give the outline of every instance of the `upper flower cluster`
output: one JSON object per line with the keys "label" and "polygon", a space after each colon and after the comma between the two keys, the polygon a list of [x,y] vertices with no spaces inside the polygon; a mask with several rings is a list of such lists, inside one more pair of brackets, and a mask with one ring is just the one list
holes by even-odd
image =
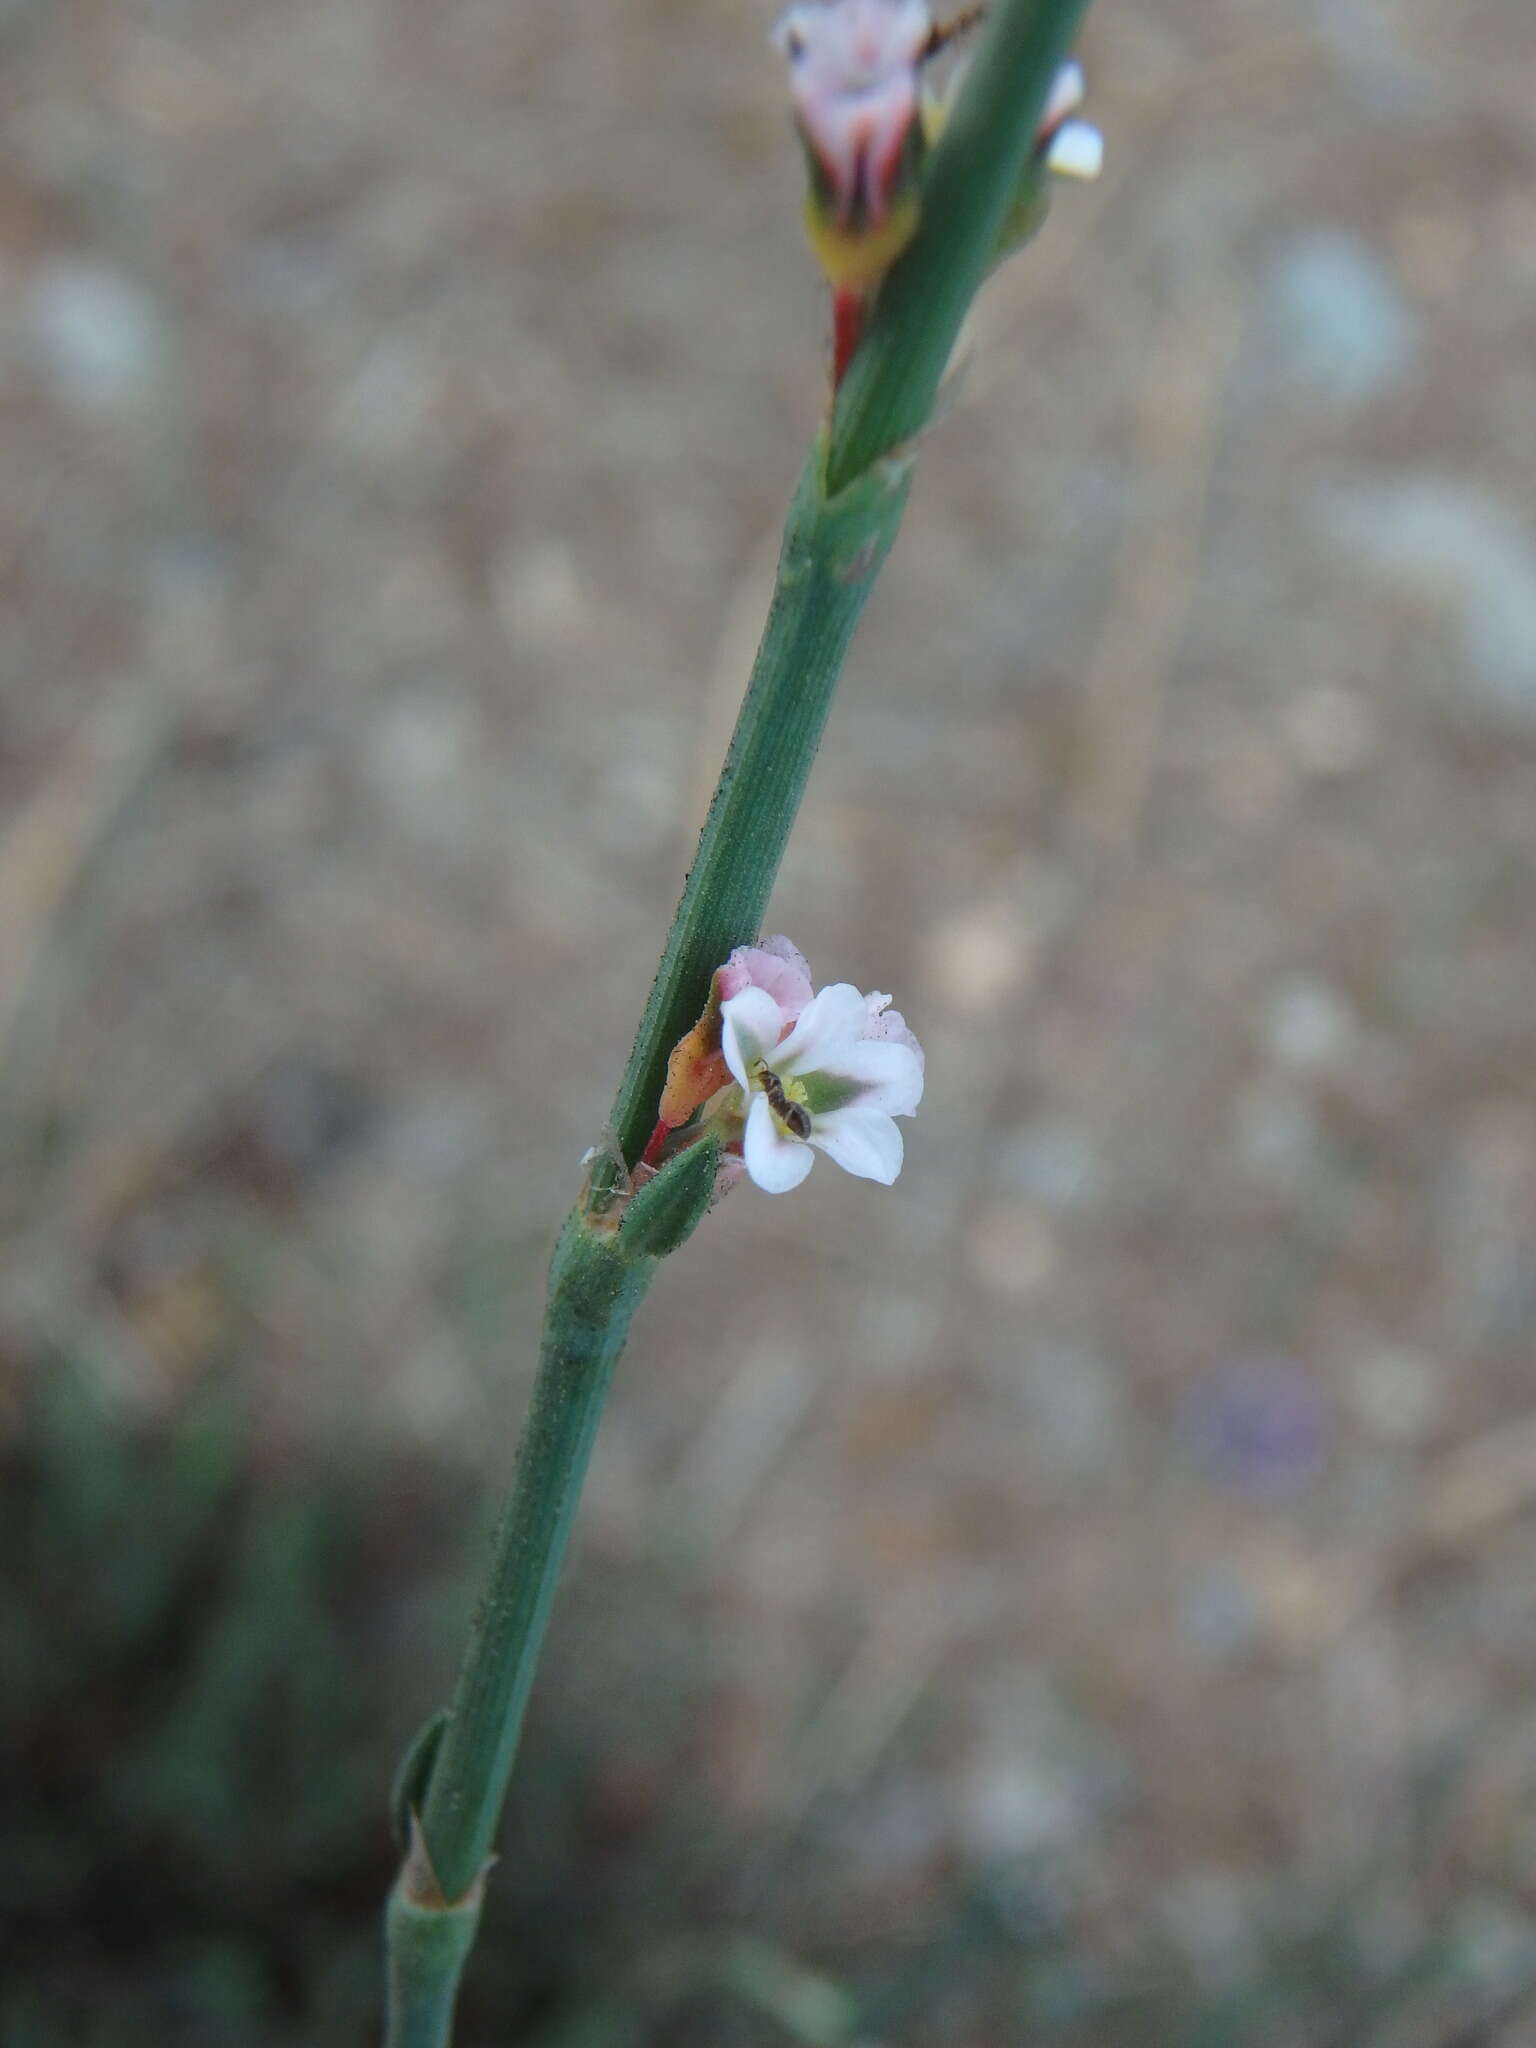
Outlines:
{"label": "upper flower cluster", "polygon": [[793,102],[803,135],[828,183],[834,216],[845,227],[857,216],[874,227],[883,223],[898,163],[919,112],[919,68],[932,40],[932,23],[924,0],[804,0],[787,11],[774,31],[774,41],[788,62]]}
{"label": "upper flower cluster", "polygon": [[[795,0],[773,33],[788,66],[790,95],[810,174],[805,211],[806,236],[832,292],[834,390],[851,362],[881,283],[917,231],[921,212],[925,159],[949,119],[958,69],[941,92],[928,85],[924,67],[985,12],[980,4],[943,26],[934,26],[926,0]],[[1044,214],[1046,173],[1083,179],[1098,176],[1104,150],[1097,130],[1073,116],[1083,97],[1083,76],[1076,64],[1063,64],[1053,82],[1018,191],[1001,225],[994,261],[1029,237]]]}
{"label": "upper flower cluster", "polygon": [[[928,90],[922,82],[923,65],[977,19],[979,8],[940,28],[934,25],[925,0],[797,0],[776,25],[773,41],[788,61],[791,97],[800,131],[826,189],[829,210],[838,228],[881,229],[909,163],[909,146],[933,143],[948,113],[949,96]],[[1081,67],[1070,62],[1060,66],[1037,131],[1036,154],[1057,175],[1096,178],[1102,164],[1102,140],[1096,128],[1072,118],[1084,97]]]}

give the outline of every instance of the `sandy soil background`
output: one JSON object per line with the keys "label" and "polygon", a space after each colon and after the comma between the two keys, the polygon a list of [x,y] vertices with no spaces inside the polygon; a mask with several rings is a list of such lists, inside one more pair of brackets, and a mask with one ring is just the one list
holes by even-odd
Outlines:
{"label": "sandy soil background", "polygon": [[[658,1284],[619,1376],[515,1812],[504,1896],[584,1962],[600,2040],[1530,2042],[1536,2029],[1536,1404],[1536,16],[1524,0],[1150,0],[1095,10],[1082,49],[1109,166],[986,291],[955,405],[925,451],[908,523],[857,643],[772,912],[824,977],[891,989],[928,1048],[929,1092],[892,1193],[819,1171],[795,1198],[739,1191]],[[797,228],[801,172],[760,4],[377,0],[5,0],[0,85],[0,1110],[6,1129],[0,1368],[7,1456],[25,1459],[39,1385],[67,1355],[114,1428],[153,1443],[212,1382],[237,1388],[253,1488],[374,1487],[364,1634],[390,1674],[360,1707],[382,1753],[447,1689],[464,1599],[423,1593],[428,1558],[467,1587],[526,1394],[542,1264],[617,1075],[757,634],[786,498],[824,397],[825,309]],[[85,1933],[45,1949],[34,2038],[65,2040],[65,1983],[167,1981]],[[222,2039],[302,2038],[312,1978],[290,1959],[229,2005]],[[344,1897],[365,1963],[381,1832]],[[107,1880],[61,1904],[56,1927],[112,1923]],[[473,2038],[536,2038],[514,1989]],[[785,2018],[728,1941],[762,1935]]]}

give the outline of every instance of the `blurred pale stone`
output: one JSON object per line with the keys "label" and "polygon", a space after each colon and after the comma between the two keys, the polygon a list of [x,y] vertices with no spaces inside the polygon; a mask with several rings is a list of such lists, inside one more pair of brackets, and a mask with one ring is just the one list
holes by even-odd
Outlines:
{"label": "blurred pale stone", "polygon": [[1264,1037],[1267,1051],[1278,1064],[1303,1074],[1334,1067],[1346,1056],[1355,1037],[1356,1025],[1352,1011],[1334,989],[1321,980],[1299,977],[1285,982],[1272,996],[1264,1022]]}
{"label": "blurred pale stone", "polygon": [[928,977],[955,1011],[965,1016],[981,1016],[992,1010],[1029,975],[1036,943],[1016,904],[1002,902],[975,906],[946,920],[929,941]]}
{"label": "blurred pale stone", "polygon": [[428,421],[432,397],[432,380],[421,350],[400,337],[384,337],[368,352],[344,391],[335,414],[334,431],[338,439],[355,452],[387,461],[415,454]]}
{"label": "blurred pale stone", "polygon": [[1027,1347],[1020,1359],[999,1359],[997,1377],[1011,1372],[1028,1418],[1032,1446],[1049,1472],[1075,1476],[1112,1470],[1123,1450],[1128,1406],[1123,1380],[1109,1360],[1086,1346],[1047,1344]]}
{"label": "blurred pale stone", "polygon": [[1323,1129],[1314,1107],[1291,1086],[1266,1081],[1249,1086],[1235,1101],[1233,1116],[1233,1145],[1240,1163],[1256,1176],[1290,1192],[1299,1192],[1323,1164]]}
{"label": "blurred pale stone", "polygon": [[396,1366],[383,1391],[398,1429],[418,1443],[478,1447],[484,1419],[480,1387],[462,1352],[445,1329],[434,1329],[427,1343]]}
{"label": "blurred pale stone", "polygon": [[1055,1764],[1018,1760],[989,1762],[974,1769],[962,1792],[962,1829],[972,1853],[993,1856],[1026,1855],[1069,1843],[1082,1832],[1085,1815],[1069,1779]]}
{"label": "blurred pale stone", "polygon": [[980,1726],[959,1787],[961,1833],[971,1851],[986,1856],[1023,1856],[1064,1845],[1085,1834],[1098,1818],[1124,1798],[1132,1780],[1129,1761],[1108,1732],[1067,1707],[1048,1678],[1027,1664],[1001,1664],[985,1673],[978,1701]]}
{"label": "blurred pale stone", "polygon": [[441,689],[430,689],[398,697],[381,709],[369,738],[369,762],[379,788],[418,826],[436,832],[449,830],[451,817],[462,801],[465,770],[475,754],[479,723],[472,706]]}
{"label": "blurred pale stone", "polygon": [[1262,1619],[1255,1592],[1242,1573],[1228,1565],[1220,1564],[1192,1573],[1177,1590],[1176,1615],[1182,1638],[1200,1657],[1216,1664],[1238,1659],[1253,1648],[1262,1635]]}
{"label": "blurred pale stone", "polygon": [[1444,1414],[1448,1389],[1443,1375],[1430,1358],[1404,1348],[1379,1346],[1367,1349],[1350,1363],[1345,1381],[1345,1393],[1357,1421],[1368,1433],[1385,1443],[1408,1446],[1422,1443],[1434,1434]]}
{"label": "blurred pale stone", "polygon": [[40,268],[31,282],[26,299],[26,318],[34,351],[63,399],[84,411],[115,412],[143,404],[155,394],[166,370],[167,342],[165,323],[151,295],[128,274],[109,264],[89,259],[61,257]]}
{"label": "blurred pale stone", "polygon": [[1265,1623],[1267,1639],[1284,1654],[1309,1657],[1336,1635],[1358,1603],[1360,1590],[1332,1556],[1312,1556],[1298,1547],[1293,1536],[1278,1534],[1252,1558],[1251,1577]]}
{"label": "blurred pale stone", "polygon": [[1300,766],[1309,773],[1327,777],[1348,775],[1365,765],[1375,750],[1376,738],[1372,718],[1361,698],[1353,692],[1326,684],[1302,690],[1289,700],[1280,715],[1280,727]]}
{"label": "blurred pale stone", "polygon": [[509,554],[498,565],[494,580],[495,602],[504,627],[512,641],[557,650],[578,642],[585,628],[586,606],[575,559],[569,547],[557,540],[547,540]]}
{"label": "blurred pale stone", "polygon": [[991,1170],[999,1190],[1039,1203],[1055,1212],[1079,1208],[1093,1199],[1100,1174],[1100,1161],[1085,1133],[1068,1124],[1042,1121],[1024,1127],[1000,1139]]}
{"label": "blurred pale stone", "polygon": [[1400,588],[1416,605],[1449,613],[1457,627],[1467,677],[1448,676],[1448,682],[1471,680],[1484,702],[1530,723],[1536,722],[1536,550],[1523,517],[1509,503],[1476,486],[1451,478],[1420,474],[1386,482],[1374,477],[1323,488],[1313,498],[1313,514],[1319,535],[1353,562]]}
{"label": "blurred pale stone", "polygon": [[1291,380],[1342,406],[1374,400],[1401,382],[1411,367],[1417,347],[1416,324],[1381,262],[1364,242],[1352,235],[1326,229],[1296,235],[1273,266],[1268,282],[1269,313],[1284,372]]}

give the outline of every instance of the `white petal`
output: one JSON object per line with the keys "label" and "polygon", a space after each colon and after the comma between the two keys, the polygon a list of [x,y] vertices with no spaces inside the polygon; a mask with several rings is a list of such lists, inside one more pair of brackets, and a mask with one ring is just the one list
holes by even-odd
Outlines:
{"label": "white petal", "polygon": [[1099,177],[1103,165],[1104,147],[1101,133],[1090,124],[1072,119],[1059,128],[1048,146],[1045,160],[1048,169],[1055,174],[1090,181]]}
{"label": "white petal", "polygon": [[888,1185],[894,1182],[902,1167],[904,1151],[901,1131],[888,1115],[860,1104],[835,1111],[816,1119],[810,1144],[822,1150],[847,1172]]}
{"label": "white petal", "polygon": [[1085,81],[1081,66],[1073,60],[1059,66],[1052,84],[1040,124],[1041,132],[1048,134],[1081,105],[1085,94]]}
{"label": "white petal", "polygon": [[744,1090],[750,1087],[749,1071],[752,1065],[776,1045],[784,1020],[779,1005],[767,991],[754,986],[746,988],[722,1004],[722,1048],[732,1075]]}
{"label": "white petal", "polygon": [[889,998],[880,998],[882,1006],[878,1011],[873,1007],[877,1000],[872,994],[867,1000],[871,1006],[871,1015],[864,1028],[863,1036],[870,1039],[887,1040],[904,1044],[912,1051],[921,1066],[924,1062],[924,1055],[920,1045],[901,1013],[883,1006],[889,1004]]}
{"label": "white petal", "polygon": [[860,1091],[853,1106],[877,1110],[889,1116],[914,1114],[923,1095],[924,1073],[922,1058],[904,1043],[864,1039],[836,1054],[822,1071],[856,1084]]}
{"label": "white petal", "polygon": [[861,197],[875,223],[883,218],[886,196],[905,141],[917,117],[919,92],[915,57],[893,42],[886,48],[803,47],[798,58],[790,47],[790,96],[800,128],[832,186],[835,211],[842,220]]}
{"label": "white petal", "polygon": [[787,1137],[779,1129],[765,1096],[760,1091],[753,1096],[743,1140],[743,1154],[747,1170],[756,1185],[768,1192],[785,1192],[800,1184],[812,1169],[813,1157],[810,1145]]}
{"label": "white petal", "polygon": [[840,1071],[837,1056],[848,1050],[861,1036],[869,1021],[865,999],[853,984],[833,984],[823,988],[803,1010],[791,1034],[780,1047],[774,1063],[778,1072],[812,1072],[823,1068]]}

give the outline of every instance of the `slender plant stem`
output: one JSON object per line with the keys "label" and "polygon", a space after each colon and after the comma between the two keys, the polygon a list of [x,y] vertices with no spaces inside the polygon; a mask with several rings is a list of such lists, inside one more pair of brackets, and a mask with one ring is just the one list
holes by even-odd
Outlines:
{"label": "slender plant stem", "polygon": [[478,1929],[481,1890],[476,1885],[469,1898],[452,1905],[419,1903],[410,1895],[413,1881],[409,1861],[391,1894],[387,1914],[387,1993],[386,2036],[391,2048],[449,2048],[458,1983]]}
{"label": "slender plant stem", "polygon": [[458,1900],[475,1886],[491,1847],[562,1559],[608,1386],[633,1313],[651,1280],[655,1260],[629,1261],[614,1234],[598,1234],[575,1214],[568,1221],[553,1263],[539,1369],[505,1514],[496,1537],[486,1592],[478,1608],[451,1713],[435,1758],[420,1822],[431,1870],[445,1900]]}
{"label": "slender plant stem", "polygon": [[676,1247],[702,1212],[707,1191],[686,1151],[620,1213],[630,1170],[650,1138],[670,1051],[702,1012],[713,971],[736,945],[757,937],[854,628],[902,517],[910,481],[913,439],[930,417],[944,365],[1029,161],[1039,108],[1086,0],[1002,0],[927,172],[919,233],[884,285],[872,329],[853,361],[828,428],[817,438],[790,511],[772,606],[741,714],[614,1105],[614,1155],[596,1162],[587,1195],[567,1223],[553,1262],[539,1369],[508,1503],[453,1701],[439,1738],[422,1746],[408,1789],[415,1834],[386,1918],[390,1968],[388,2048],[442,2048],[450,2040],[453,2004],[566,1544],[613,1368],[661,1253]]}

